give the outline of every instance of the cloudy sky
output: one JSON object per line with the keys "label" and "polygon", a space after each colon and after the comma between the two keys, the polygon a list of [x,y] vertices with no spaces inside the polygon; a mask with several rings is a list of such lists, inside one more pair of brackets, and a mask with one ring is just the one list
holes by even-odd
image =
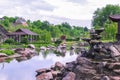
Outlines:
{"label": "cloudy sky", "polygon": [[108,4],[116,4],[120,5],[120,0],[0,0],[0,17],[7,16],[13,16],[11,17],[17,16],[22,17],[26,19],[35,20],[43,20],[41,21],[47,20],[51,23],[54,24],[58,24],[62,22],[67,22],[71,24],[71,25],[86,26],[90,27],[91,26],[91,22],[94,11],[98,8],[100,8],[106,6]]}

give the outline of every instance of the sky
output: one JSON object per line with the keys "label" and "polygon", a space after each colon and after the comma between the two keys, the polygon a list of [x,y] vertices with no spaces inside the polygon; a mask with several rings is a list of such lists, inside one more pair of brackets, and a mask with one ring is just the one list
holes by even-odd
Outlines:
{"label": "sky", "polygon": [[46,20],[50,22],[52,24],[59,24],[63,22],[67,22],[71,25],[87,27],[90,28],[91,26],[92,17],[94,12],[97,8],[101,8],[106,6],[107,4],[120,5],[120,0],[0,0],[0,17],[7,16],[11,17],[15,17],[16,16],[25,18],[26,20],[30,19],[31,21],[38,20],[44,21]]}

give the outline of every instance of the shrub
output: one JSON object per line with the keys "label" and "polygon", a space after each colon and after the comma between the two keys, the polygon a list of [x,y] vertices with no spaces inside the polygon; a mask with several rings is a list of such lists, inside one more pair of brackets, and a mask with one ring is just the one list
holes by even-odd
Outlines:
{"label": "shrub", "polygon": [[62,41],[58,39],[59,40],[55,41],[56,46],[58,46],[61,42],[62,44]]}
{"label": "shrub", "polygon": [[4,42],[9,44],[14,43],[14,40],[12,39],[8,39]]}
{"label": "shrub", "polygon": [[23,37],[25,38],[22,38],[21,43],[28,44],[28,40],[27,37]]}
{"label": "shrub", "polygon": [[4,54],[11,55],[15,53],[13,52],[15,51],[6,49],[4,50],[0,50],[1,53],[6,53]]}

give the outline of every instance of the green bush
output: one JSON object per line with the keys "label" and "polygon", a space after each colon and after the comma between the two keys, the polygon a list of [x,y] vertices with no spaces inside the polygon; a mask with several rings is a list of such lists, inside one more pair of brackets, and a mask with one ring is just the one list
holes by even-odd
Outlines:
{"label": "green bush", "polygon": [[58,46],[61,42],[62,44],[62,41],[58,39],[59,40],[55,41],[55,45]]}
{"label": "green bush", "polygon": [[28,44],[28,40],[27,37],[24,37],[21,41],[21,43],[26,44]]}
{"label": "green bush", "polygon": [[4,42],[9,44],[14,43],[14,40],[12,39],[8,39]]}
{"label": "green bush", "polygon": [[15,51],[6,49],[4,50],[0,50],[1,53],[6,53],[4,54],[11,55],[15,53],[13,52]]}

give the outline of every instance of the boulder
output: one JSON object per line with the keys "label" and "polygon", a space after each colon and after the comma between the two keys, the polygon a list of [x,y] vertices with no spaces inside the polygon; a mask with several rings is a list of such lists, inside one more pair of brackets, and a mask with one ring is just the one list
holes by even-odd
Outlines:
{"label": "boulder", "polygon": [[19,53],[25,49],[23,48],[18,48],[14,50],[15,53]]}
{"label": "boulder", "polygon": [[107,76],[103,76],[103,78],[102,76],[100,80],[109,80],[111,79]]}
{"label": "boulder", "polygon": [[91,60],[85,57],[78,56],[76,60],[78,64],[83,65],[83,64],[91,66],[93,66],[93,64]]}
{"label": "boulder", "polygon": [[61,80],[75,80],[75,74],[76,73],[70,72]]}
{"label": "boulder", "polygon": [[62,63],[58,62],[56,62],[55,65],[54,69],[56,70],[60,70],[64,69],[64,65]]}
{"label": "boulder", "polygon": [[53,80],[53,77],[51,72],[47,72],[49,73],[43,73],[37,76],[36,80]]}
{"label": "boulder", "polygon": [[74,80],[91,80],[96,74],[96,70],[93,68],[94,69],[90,68],[92,69],[79,65],[75,67],[74,72],[76,75],[76,79]]}
{"label": "boulder", "polygon": [[9,56],[4,53],[0,53],[0,57],[7,57]]}
{"label": "boulder", "polygon": [[50,69],[42,68],[43,69],[36,70],[37,74],[39,75],[43,73],[50,72],[51,70]]}
{"label": "boulder", "polygon": [[120,76],[110,76],[111,79],[109,80],[120,80]]}
{"label": "boulder", "polygon": [[53,77],[57,77],[58,74],[60,74],[60,71],[54,71],[52,70],[51,72],[53,76]]}
{"label": "boulder", "polygon": [[118,62],[114,62],[116,63],[107,63],[106,66],[107,68],[112,69],[120,69],[120,63]]}
{"label": "boulder", "polygon": [[33,49],[35,49],[35,46],[33,44],[29,44],[28,47],[28,48]]}
{"label": "boulder", "polygon": [[114,72],[120,75],[120,69],[116,69],[112,71],[114,71]]}
{"label": "boulder", "polygon": [[69,71],[72,71],[75,65],[71,62],[67,63],[66,64],[65,69]]}
{"label": "boulder", "polygon": [[19,48],[15,50],[15,52],[22,55],[23,56],[28,56],[28,57],[36,54],[36,51],[33,49],[28,48],[24,48],[24,49]]}

